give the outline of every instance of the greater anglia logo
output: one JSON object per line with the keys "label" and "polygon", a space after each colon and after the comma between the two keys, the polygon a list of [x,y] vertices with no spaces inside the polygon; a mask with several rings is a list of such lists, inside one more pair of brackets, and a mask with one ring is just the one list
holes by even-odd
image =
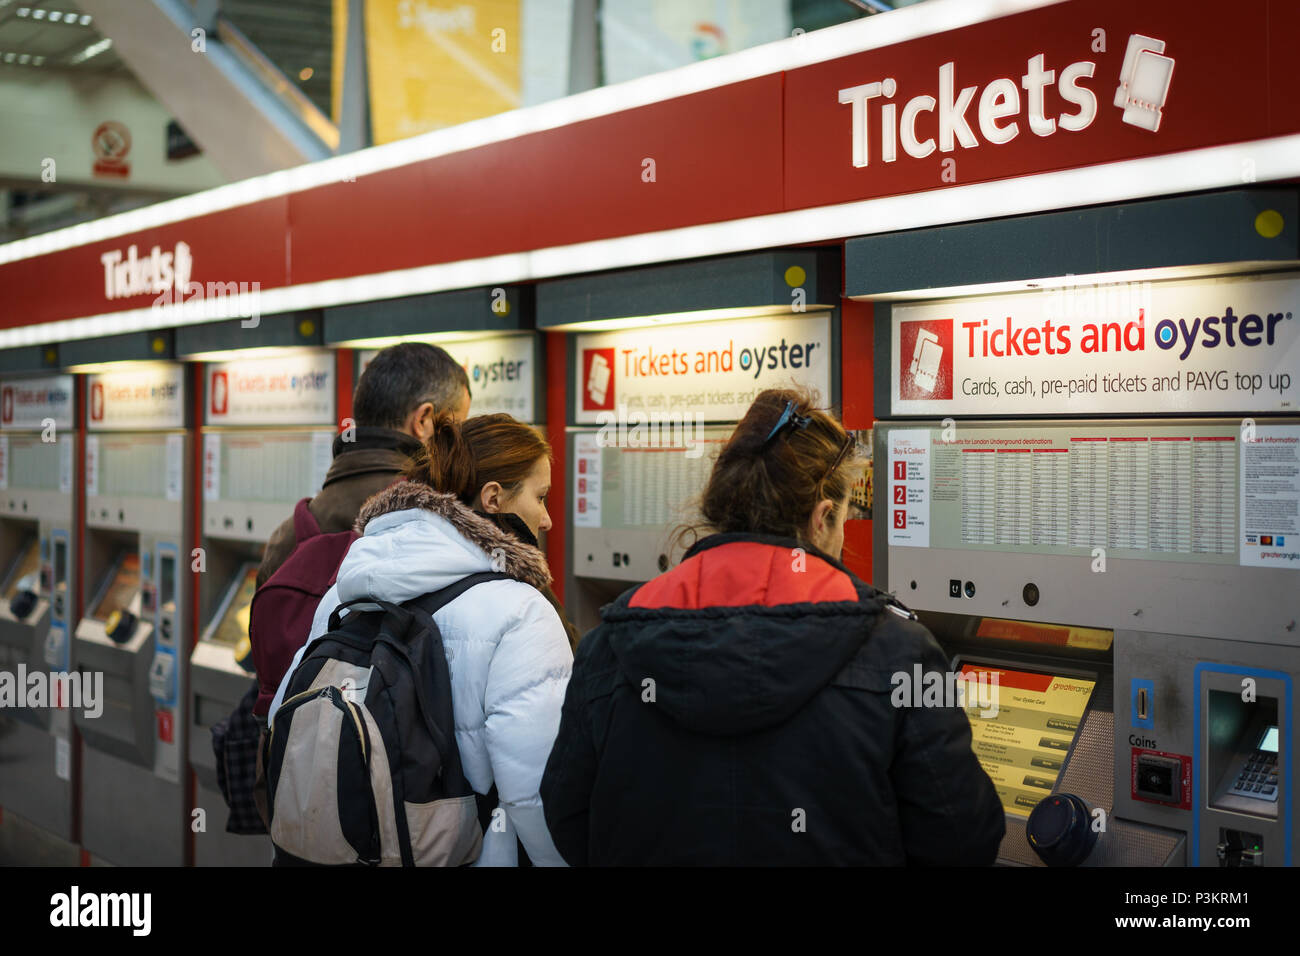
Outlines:
{"label": "greater anglia logo", "polygon": [[92,384],[90,398],[90,416],[92,421],[102,421],[104,417],[104,387],[102,383],[97,382]]}
{"label": "greater anglia logo", "polygon": [[953,319],[933,321],[903,321],[899,325],[900,353],[900,398],[907,400],[950,400],[953,396]]}
{"label": "greater anglia logo", "polygon": [[615,387],[614,372],[615,348],[600,348],[598,349],[584,349],[582,358],[583,380],[582,398],[584,411],[613,411],[615,403]]}

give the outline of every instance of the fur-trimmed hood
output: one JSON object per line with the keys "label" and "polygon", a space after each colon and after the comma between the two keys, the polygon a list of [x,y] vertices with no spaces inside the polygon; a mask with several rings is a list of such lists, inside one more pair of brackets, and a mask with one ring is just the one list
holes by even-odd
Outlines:
{"label": "fur-trimmed hood", "polygon": [[[401,481],[368,499],[358,513],[354,529],[364,538],[387,537],[399,532],[403,538],[413,535],[420,540],[408,555],[392,555],[404,569],[415,570],[438,554],[448,563],[445,569],[426,566],[430,571],[455,571],[462,567],[461,557],[468,558],[473,567],[465,567],[457,577],[480,570],[499,570],[540,589],[550,584],[551,576],[545,557],[539,549],[515,538],[456,499],[454,495],[438,492],[419,482]],[[351,550],[366,550],[360,541]],[[344,575],[344,568],[340,568],[340,582]]]}

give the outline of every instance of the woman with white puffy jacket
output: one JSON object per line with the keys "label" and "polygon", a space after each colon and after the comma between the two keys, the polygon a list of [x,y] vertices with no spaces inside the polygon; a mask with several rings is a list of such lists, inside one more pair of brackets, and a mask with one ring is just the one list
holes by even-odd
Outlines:
{"label": "woman with white puffy jacket", "polygon": [[[548,832],[539,795],[541,777],[559,725],[560,712],[573,661],[565,626],[548,591],[551,576],[535,536],[551,526],[544,502],[550,485],[550,447],[530,428],[503,414],[468,420],[462,429],[448,415],[437,420],[433,434],[403,480],[367,500],[355,524],[362,537],[353,543],[338,571],[337,580],[318,605],[309,642],[326,632],[329,615],[339,604],[365,596],[398,604],[441,589],[479,571],[504,571],[517,580],[489,580],[468,590],[434,613],[449,665],[457,741],[466,778],[477,794],[488,795],[495,785],[500,813],[494,811],[476,865],[516,865],[519,842],[534,865],[565,865]],[[301,654],[301,649],[271,705],[272,721]]]}

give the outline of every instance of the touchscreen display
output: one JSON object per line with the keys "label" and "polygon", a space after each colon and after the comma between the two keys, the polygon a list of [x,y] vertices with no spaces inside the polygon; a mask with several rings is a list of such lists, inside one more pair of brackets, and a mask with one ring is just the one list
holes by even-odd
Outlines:
{"label": "touchscreen display", "polygon": [[973,748],[983,768],[989,775],[1007,813],[1026,817],[1043,797],[1051,793],[1076,737],[1096,682],[1090,679],[967,663],[961,669],[959,686],[966,686],[965,708],[971,723]]}
{"label": "touchscreen display", "polygon": [[245,570],[229,603],[226,607],[218,627],[212,637],[213,641],[232,647],[236,646],[241,639],[248,634],[249,619],[251,603],[256,587],[257,566],[249,566]]}
{"label": "touchscreen display", "polygon": [[113,611],[128,608],[140,586],[140,559],[137,553],[125,554],[111,573],[110,581],[93,613],[93,618],[106,623]]}
{"label": "touchscreen display", "polygon": [[[34,538],[29,540],[14,566],[7,583],[5,598],[12,599],[17,593],[21,584],[39,570],[40,562],[39,541]],[[28,580],[29,586],[33,582]]]}

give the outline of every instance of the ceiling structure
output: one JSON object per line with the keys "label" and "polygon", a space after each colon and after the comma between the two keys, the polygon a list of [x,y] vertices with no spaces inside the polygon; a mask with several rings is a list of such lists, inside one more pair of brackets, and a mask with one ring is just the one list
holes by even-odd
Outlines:
{"label": "ceiling structure", "polygon": [[[246,41],[256,59],[263,59],[262,74],[282,73],[281,86],[290,85],[325,117],[330,117],[334,0],[180,0],[199,16],[214,10],[227,31],[231,28]],[[100,31],[98,17],[72,0],[0,0],[0,83],[10,70],[57,74],[79,83],[99,77],[135,77],[135,73],[112,39]],[[0,243],[151,203],[175,194],[112,186],[44,184],[37,178],[17,182],[0,171]],[[804,29],[815,30],[920,0],[790,0],[791,21]],[[140,81],[157,84],[157,77],[141,73]],[[113,0],[117,3],[150,3],[154,0]],[[5,118],[0,113],[0,132]]]}
{"label": "ceiling structure", "polygon": [[127,73],[127,69],[107,38],[98,32],[93,19],[68,0],[0,0],[0,64],[37,70],[74,70],[80,73]]}

